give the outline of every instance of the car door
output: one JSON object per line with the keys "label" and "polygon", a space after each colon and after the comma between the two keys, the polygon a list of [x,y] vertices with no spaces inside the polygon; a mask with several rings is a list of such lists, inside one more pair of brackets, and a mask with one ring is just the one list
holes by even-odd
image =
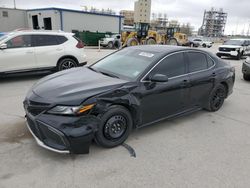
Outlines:
{"label": "car door", "polygon": [[204,53],[200,52],[197,52],[191,51],[189,52],[185,52],[185,55],[188,61],[188,72],[190,80],[190,92],[188,97],[190,102],[189,106],[192,107],[201,107],[207,102],[209,95],[211,91],[214,86],[216,77],[217,77],[217,74],[213,68],[215,64],[211,57]]}
{"label": "car door", "polygon": [[35,53],[37,64],[37,66],[41,68],[54,67],[56,66],[58,61],[64,54],[64,48],[63,44],[59,45],[58,44],[57,36],[55,35],[41,34],[37,35],[34,35],[33,36],[35,43]]}
{"label": "car door", "polygon": [[1,49],[0,52],[0,72],[16,71],[19,70],[36,68],[36,63],[35,59],[34,48],[32,45],[31,36],[29,35],[20,35],[12,38],[6,41],[7,48],[5,49]]}
{"label": "car door", "polygon": [[[145,77],[142,82],[140,87],[141,99],[141,110],[142,124],[146,124],[172,115],[180,112],[185,109],[186,100],[186,96],[188,92],[188,85],[189,81],[188,77],[186,73],[186,65],[182,51],[178,53],[172,54],[166,57],[155,66]],[[156,74],[162,74],[168,76],[168,82],[156,82],[150,81],[150,77]]]}

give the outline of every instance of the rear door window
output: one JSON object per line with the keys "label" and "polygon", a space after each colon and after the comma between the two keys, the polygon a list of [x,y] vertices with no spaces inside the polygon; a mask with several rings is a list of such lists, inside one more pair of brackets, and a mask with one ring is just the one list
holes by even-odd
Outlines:
{"label": "rear door window", "polygon": [[211,57],[207,56],[207,61],[208,65],[207,68],[209,68],[213,66],[214,64],[214,62]]}
{"label": "rear door window", "polygon": [[36,47],[45,46],[49,46],[58,45],[57,36],[53,35],[33,35],[34,44]]}
{"label": "rear door window", "polygon": [[188,65],[189,69],[189,73],[196,72],[196,71],[200,71],[204,70],[208,68],[207,58],[205,54],[197,52],[188,52],[186,53],[189,61]]}
{"label": "rear door window", "polygon": [[56,36],[58,43],[58,44],[62,44],[66,42],[68,39],[64,36]]}
{"label": "rear door window", "polygon": [[177,53],[172,55],[171,55],[167,57],[163,60],[154,68],[150,74],[152,76],[156,74],[162,74],[168,76],[169,78],[178,76],[182,75],[186,73],[185,61],[184,60],[183,53]]}

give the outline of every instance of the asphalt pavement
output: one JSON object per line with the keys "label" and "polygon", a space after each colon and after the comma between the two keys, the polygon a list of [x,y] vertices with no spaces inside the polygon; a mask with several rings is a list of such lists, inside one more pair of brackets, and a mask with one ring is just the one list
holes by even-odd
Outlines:
{"label": "asphalt pavement", "polygon": [[[94,142],[90,149],[90,155],[64,155],[45,150],[37,145],[25,125],[22,102],[29,88],[37,81],[45,75],[17,77],[9,78],[0,80],[0,188],[45,188],[55,188],[122,187],[136,188],[140,187],[193,188],[245,188],[250,186],[249,174],[250,170],[250,82],[243,81],[241,70],[243,60],[224,59],[231,63],[236,69],[236,80],[233,94],[226,100],[223,107],[218,112],[212,113],[205,111],[200,111],[187,116],[149,126],[133,132],[126,142],[127,145],[109,149],[100,148]],[[85,49],[90,64],[114,51],[101,49]],[[215,53],[217,49],[216,45],[210,49],[205,49]],[[131,155],[134,150],[136,156]]]}

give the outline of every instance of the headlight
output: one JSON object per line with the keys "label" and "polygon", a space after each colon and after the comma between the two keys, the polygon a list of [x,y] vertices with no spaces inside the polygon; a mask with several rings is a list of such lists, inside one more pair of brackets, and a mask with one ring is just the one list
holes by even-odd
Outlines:
{"label": "headlight", "polygon": [[48,111],[46,112],[50,114],[67,115],[80,115],[85,113],[93,108],[95,104],[91,104],[89,105],[73,106],[56,106]]}

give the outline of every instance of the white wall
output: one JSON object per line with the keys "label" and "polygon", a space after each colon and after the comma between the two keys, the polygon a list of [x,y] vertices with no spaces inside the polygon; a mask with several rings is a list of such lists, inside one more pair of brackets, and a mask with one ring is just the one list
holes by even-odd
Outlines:
{"label": "white wall", "polygon": [[[76,30],[83,31],[83,30],[87,31],[96,32],[96,31],[101,32],[106,32],[119,33],[119,17],[115,17],[100,15],[86,14],[74,12],[63,11],[63,16],[62,14],[63,20],[63,25],[64,31],[71,32],[72,30]],[[121,26],[122,28],[122,24],[124,19],[121,19]]]}
{"label": "white wall", "polygon": [[52,30],[60,30],[61,28],[60,16],[60,12],[56,10],[43,10],[39,11],[39,10],[37,11],[27,11],[28,24],[29,28],[33,29],[32,16],[34,15],[38,15],[38,19],[39,27],[42,29],[44,26],[43,18],[51,17],[52,26]]}
{"label": "white wall", "polygon": [[[26,11],[24,10],[12,9],[4,8],[0,8],[0,32],[6,32],[16,30],[14,29],[26,28],[28,27],[27,20],[26,16],[27,18]],[[8,17],[3,17],[3,11],[7,11],[8,13]]]}

